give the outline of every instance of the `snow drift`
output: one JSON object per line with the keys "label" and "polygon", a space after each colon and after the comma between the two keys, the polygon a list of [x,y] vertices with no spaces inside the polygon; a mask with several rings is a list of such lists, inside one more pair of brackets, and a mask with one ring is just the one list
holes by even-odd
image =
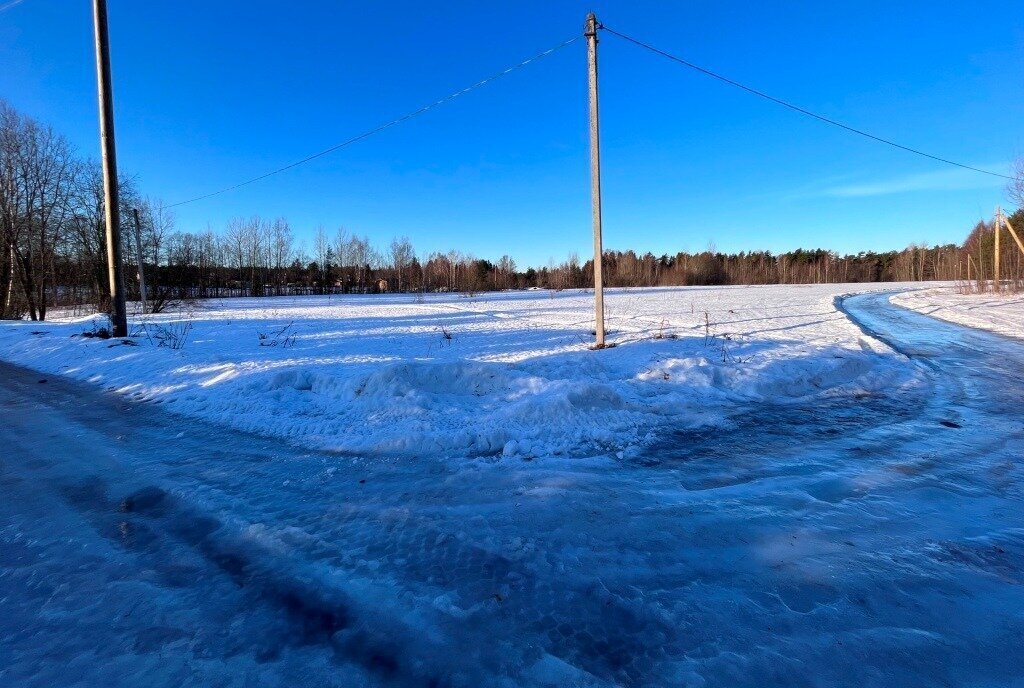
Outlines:
{"label": "snow drift", "polygon": [[[770,287],[614,290],[607,296],[612,349],[589,351],[589,296],[584,293],[510,293],[471,298],[456,296],[373,296],[245,299],[211,302],[195,312],[136,317],[132,344],[79,336],[99,319],[54,323],[13,323],[0,326],[0,355],[15,363],[83,379],[134,399],[161,403],[175,413],[213,420],[239,429],[282,438],[307,447],[343,453],[483,457],[587,456],[635,451],[673,430],[725,423],[731,414],[760,402],[805,401],[822,395],[871,395],[883,386],[914,385],[917,374],[904,358],[866,337],[833,306],[835,296],[851,289],[848,285]],[[182,349],[158,346],[146,333],[156,327],[179,327],[190,324]],[[284,330],[294,338],[286,342],[267,334]]]}

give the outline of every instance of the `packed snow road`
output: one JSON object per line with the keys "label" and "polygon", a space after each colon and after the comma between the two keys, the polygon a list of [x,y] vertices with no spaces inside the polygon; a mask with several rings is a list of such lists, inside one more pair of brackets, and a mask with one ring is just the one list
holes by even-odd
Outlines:
{"label": "packed snow road", "polygon": [[439,686],[829,686],[1024,685],[1019,653],[1024,645],[1024,420],[1024,345],[892,307],[883,293],[847,298],[842,306],[867,332],[890,343],[925,371],[927,385],[807,403],[758,404],[739,411],[725,428],[671,432],[642,456],[460,462],[432,459],[383,461],[309,452],[98,392],[88,385],[0,364],[0,686],[360,685]]}

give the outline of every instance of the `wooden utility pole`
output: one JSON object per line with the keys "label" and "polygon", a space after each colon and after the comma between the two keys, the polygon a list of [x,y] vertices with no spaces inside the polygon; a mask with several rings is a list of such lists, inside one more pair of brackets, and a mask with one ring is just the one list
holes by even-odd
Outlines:
{"label": "wooden utility pole", "polygon": [[592,204],[592,216],[594,240],[595,331],[596,339],[595,348],[605,348],[604,306],[603,301],[603,254],[599,134],[598,68],[597,63],[597,31],[598,25],[595,14],[591,12],[587,15],[585,31],[588,47],[589,115]]}
{"label": "wooden utility pole", "polygon": [[120,237],[118,185],[114,131],[106,0],[93,0],[93,5],[101,145],[104,186],[104,195],[108,273],[111,299],[109,312],[113,337],[127,337],[127,325]]}
{"label": "wooden utility pole", "polygon": [[993,287],[994,291],[999,292],[1001,288],[1001,264],[1001,241],[1000,243],[1002,211],[1000,207],[997,207],[995,218],[994,241],[994,280]]}
{"label": "wooden utility pole", "polygon": [[141,239],[141,226],[138,208],[133,208],[134,223],[135,229],[135,240],[138,262],[138,275],[140,291],[141,311],[145,315],[147,308],[147,291],[144,273],[144,258]]}
{"label": "wooden utility pole", "polygon": [[1014,229],[1008,218],[1003,217],[1003,223],[1011,235],[1018,247],[1022,254],[1024,254],[1024,242],[1022,242],[1019,236]]}

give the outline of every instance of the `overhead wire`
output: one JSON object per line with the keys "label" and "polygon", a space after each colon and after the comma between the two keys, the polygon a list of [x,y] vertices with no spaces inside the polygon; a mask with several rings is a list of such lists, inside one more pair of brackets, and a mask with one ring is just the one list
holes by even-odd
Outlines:
{"label": "overhead wire", "polygon": [[[1003,179],[1014,180],[1013,176],[965,164],[893,141],[812,111],[722,75],[641,40],[600,23],[600,30],[702,74],[816,120],[879,143],[944,164]],[[582,38],[577,35],[470,85],[435,101],[322,150],[280,167],[229,186],[165,206],[171,208],[188,204],[226,193],[276,175],[352,145],[421,115],[480,88],[568,46]]]}
{"label": "overhead wire", "polygon": [[598,29],[710,77],[754,95],[772,102],[804,115],[874,141],[939,162],[991,176],[1010,180],[1014,180],[1012,176],[972,166],[907,146],[832,119],[724,76],[628,35],[615,30],[605,25],[600,25]]}
{"label": "overhead wire", "polygon": [[440,99],[345,140],[337,144],[278,168],[229,186],[185,200],[164,206],[170,208],[188,204],[232,191],[294,168],[354,144],[414,118],[476,90],[502,77],[519,70],[556,52],[579,40],[583,36],[577,35],[558,44],[460,90],[451,93]]}

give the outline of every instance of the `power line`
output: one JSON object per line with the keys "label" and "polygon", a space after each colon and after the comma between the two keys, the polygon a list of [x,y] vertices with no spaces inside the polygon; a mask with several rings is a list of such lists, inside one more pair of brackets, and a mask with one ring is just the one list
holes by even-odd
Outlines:
{"label": "power line", "polygon": [[458,91],[452,93],[436,101],[348,139],[342,142],[279,168],[225,188],[165,206],[170,208],[187,204],[222,194],[267,178],[296,167],[351,145],[418,116],[480,88],[491,82],[503,77],[568,46],[581,38],[581,36],[575,36]]}
{"label": "power line", "polygon": [[799,113],[886,145],[933,160],[983,174],[1010,180],[1015,177],[968,165],[927,153],[872,134],[808,110],[728,78],[634,38],[603,25],[599,28],[633,44],[713,78],[757,96],[783,106]]}

